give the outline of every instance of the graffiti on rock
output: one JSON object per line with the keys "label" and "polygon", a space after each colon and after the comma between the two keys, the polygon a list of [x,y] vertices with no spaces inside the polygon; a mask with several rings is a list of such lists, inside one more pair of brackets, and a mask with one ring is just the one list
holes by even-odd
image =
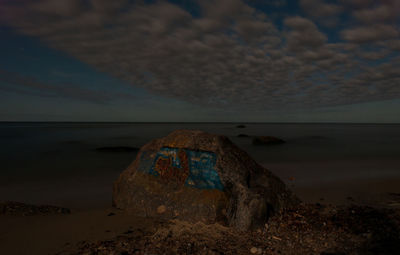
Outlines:
{"label": "graffiti on rock", "polygon": [[214,189],[223,190],[223,186],[215,168],[216,162],[216,155],[212,152],[187,150],[189,149],[163,147],[157,154],[151,167],[147,172],[164,180],[169,181],[173,181],[179,184],[201,189]]}

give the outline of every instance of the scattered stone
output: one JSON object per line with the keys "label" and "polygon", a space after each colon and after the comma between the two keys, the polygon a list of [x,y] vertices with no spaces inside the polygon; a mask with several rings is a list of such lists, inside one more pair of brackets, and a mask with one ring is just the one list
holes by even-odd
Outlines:
{"label": "scattered stone", "polygon": [[274,145],[281,144],[285,143],[285,141],[279,138],[274,137],[270,136],[258,136],[253,138],[253,145]]}
{"label": "scattered stone", "polygon": [[63,214],[70,214],[71,212],[69,209],[55,206],[45,205],[33,205],[17,202],[11,201],[8,201],[4,202],[0,202],[0,215],[26,216],[40,215]]}
{"label": "scattered stone", "polygon": [[[226,137],[193,130],[178,130],[163,138],[154,140],[143,146],[137,155],[135,160],[120,176],[114,184],[113,191],[113,205],[118,208],[138,213],[139,215],[184,220],[191,222],[201,221],[207,223],[219,222],[243,230],[262,228],[271,216],[298,204],[299,200],[286,186],[280,179],[254,161],[248,154],[237,147]],[[162,204],[169,209],[160,214],[158,208]]]}
{"label": "scattered stone", "polygon": [[252,247],[250,250],[251,253],[254,254],[258,253],[258,248],[256,247]]}
{"label": "scattered stone", "polygon": [[166,212],[166,206],[164,205],[160,205],[157,209],[157,213],[160,214],[162,214]]}
{"label": "scattered stone", "polygon": [[[240,231],[217,224],[206,225],[200,222],[194,224],[177,220],[162,223],[150,232],[143,232],[139,235],[122,235],[106,240],[94,242],[83,242],[78,246],[79,254],[138,254],[222,254],[226,255],[247,254],[323,254],[327,255],[352,254],[398,254],[400,247],[400,210],[376,208],[362,206],[338,207],[327,205],[317,206],[313,204],[301,204],[295,208],[273,216],[269,219],[268,228],[261,234],[254,231]],[[280,241],[274,240],[273,236],[280,238]],[[326,226],[321,227],[325,222]]]}
{"label": "scattered stone", "polygon": [[282,241],[282,239],[276,236],[272,236],[272,239],[280,241]]}
{"label": "scattered stone", "polygon": [[133,152],[138,151],[139,149],[135,147],[123,146],[117,146],[113,147],[101,147],[94,149],[98,152],[115,153]]}

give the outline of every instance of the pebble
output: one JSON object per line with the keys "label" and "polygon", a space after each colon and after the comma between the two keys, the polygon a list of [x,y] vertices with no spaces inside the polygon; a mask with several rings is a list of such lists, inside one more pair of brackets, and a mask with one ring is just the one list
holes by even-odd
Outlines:
{"label": "pebble", "polygon": [[157,209],[157,213],[160,214],[162,214],[166,212],[166,206],[164,205],[160,205]]}
{"label": "pebble", "polygon": [[251,253],[254,254],[258,253],[258,248],[256,247],[252,247],[250,250]]}

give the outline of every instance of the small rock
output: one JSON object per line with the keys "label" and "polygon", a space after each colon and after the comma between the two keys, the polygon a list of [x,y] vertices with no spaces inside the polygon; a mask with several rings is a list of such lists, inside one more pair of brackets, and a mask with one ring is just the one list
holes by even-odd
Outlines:
{"label": "small rock", "polygon": [[250,249],[250,252],[253,254],[262,254],[262,249],[261,248],[253,247]]}
{"label": "small rock", "polygon": [[251,253],[254,254],[258,253],[258,248],[256,247],[252,247],[250,250]]}
{"label": "small rock", "polygon": [[157,209],[157,213],[160,214],[162,214],[166,212],[166,206],[164,205],[160,205]]}
{"label": "small rock", "polygon": [[107,215],[108,216],[114,216],[116,214],[112,212]]}

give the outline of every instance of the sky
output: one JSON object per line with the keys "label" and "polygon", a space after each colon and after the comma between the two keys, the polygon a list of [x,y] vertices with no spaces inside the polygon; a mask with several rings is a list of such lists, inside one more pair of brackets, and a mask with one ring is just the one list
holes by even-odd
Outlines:
{"label": "sky", "polygon": [[305,122],[400,123],[400,1],[394,0],[174,0],[144,0],[0,0],[0,121],[60,121],[205,122]]}

